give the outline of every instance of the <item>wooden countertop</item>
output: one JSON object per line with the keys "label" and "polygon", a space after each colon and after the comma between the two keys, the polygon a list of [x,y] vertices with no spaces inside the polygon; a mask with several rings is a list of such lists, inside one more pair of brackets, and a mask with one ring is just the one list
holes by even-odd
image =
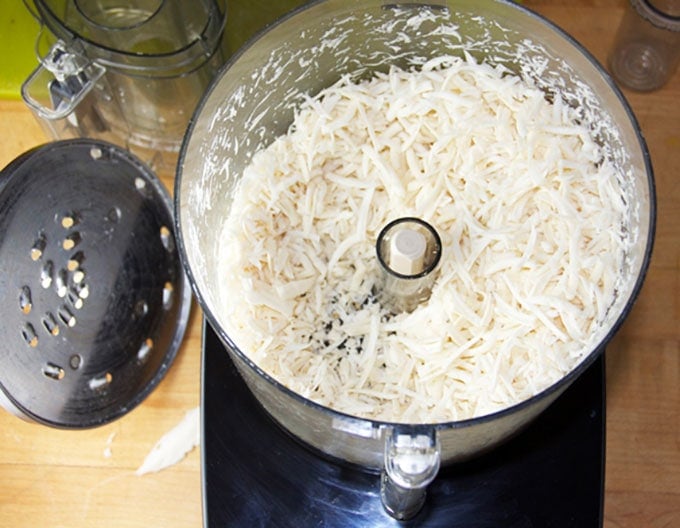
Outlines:
{"label": "wooden countertop", "polygon": [[[658,193],[658,225],[652,266],[639,300],[607,352],[607,415],[605,528],[677,527],[680,522],[680,71],[666,87],[652,94],[625,93],[637,116],[651,151]],[[201,316],[196,305],[178,358],[163,381],[144,403],[118,421],[96,429],[81,431],[56,430],[23,421],[0,409],[0,527],[117,527],[195,527],[202,526],[200,460],[199,448],[194,450],[181,463],[159,473],[138,477],[134,472],[159,437],[181,420],[185,412],[200,404]],[[528,0],[524,3],[570,33],[603,63],[623,11],[624,0]],[[21,153],[47,139],[21,101],[0,101],[0,119],[4,136],[0,144],[0,166],[4,166]],[[164,181],[171,188],[169,176]]]}

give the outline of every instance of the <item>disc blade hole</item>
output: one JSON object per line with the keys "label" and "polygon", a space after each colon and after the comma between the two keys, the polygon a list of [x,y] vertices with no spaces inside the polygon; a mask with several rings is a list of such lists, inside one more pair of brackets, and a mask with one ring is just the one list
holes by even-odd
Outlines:
{"label": "disc blade hole", "polygon": [[48,333],[53,336],[59,335],[59,326],[52,313],[48,313],[43,317],[42,322],[43,326]]}
{"label": "disc blade hole", "polygon": [[19,298],[19,307],[21,311],[24,315],[30,314],[32,309],[32,296],[30,288],[27,286],[23,286],[20,291]]}
{"label": "disc blade hole", "polygon": [[138,352],[137,356],[139,361],[144,361],[148,357],[154,346],[154,342],[152,338],[147,338],[142,344]]}
{"label": "disc blade hole", "polygon": [[163,289],[162,298],[162,302],[164,310],[168,310],[172,307],[174,294],[174,288],[171,282],[166,282]]}
{"label": "disc blade hole", "polygon": [[40,283],[43,288],[46,289],[50,288],[53,282],[54,266],[53,261],[46,261],[41,270],[40,277]]}
{"label": "disc blade hole", "polygon": [[160,233],[161,241],[166,251],[170,252],[174,251],[175,246],[174,241],[172,230],[166,226],[162,226],[160,229]]}
{"label": "disc blade hole", "polygon": [[24,340],[30,348],[37,348],[39,340],[34,328],[29,322],[21,329],[21,333]]}
{"label": "disc blade hole", "polygon": [[65,375],[64,369],[60,366],[53,363],[46,363],[43,367],[43,375],[54,380],[59,381],[63,379]]}
{"label": "disc blade hole", "polygon": [[80,223],[80,215],[75,212],[67,213],[61,217],[61,226],[65,229],[71,229]]}
{"label": "disc blade hole", "polygon": [[88,384],[90,389],[94,391],[99,391],[104,389],[110,385],[112,381],[113,377],[110,372],[107,372],[101,376],[91,378]]}
{"label": "disc blade hole", "polygon": [[41,259],[44,253],[46,245],[46,238],[44,234],[40,233],[34,242],[30,252],[30,256],[33,261],[37,261]]}
{"label": "disc blade hole", "polygon": [[76,325],[76,319],[67,307],[63,306],[58,311],[58,316],[61,321],[66,325],[71,328]]}
{"label": "disc blade hole", "polygon": [[74,272],[80,268],[85,259],[83,251],[79,251],[72,255],[69,259],[67,263],[67,268],[69,272]]}
{"label": "disc blade hole", "polygon": [[81,236],[79,232],[74,232],[69,235],[63,240],[62,244],[62,248],[67,251],[74,249],[81,241]]}

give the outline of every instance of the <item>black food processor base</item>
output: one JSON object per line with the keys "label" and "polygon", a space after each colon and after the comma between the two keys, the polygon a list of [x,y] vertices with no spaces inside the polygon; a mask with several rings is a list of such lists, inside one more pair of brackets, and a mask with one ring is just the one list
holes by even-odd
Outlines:
{"label": "black food processor base", "polygon": [[247,389],[214,331],[204,323],[202,397],[202,472],[205,527],[281,527],[349,527],[544,528],[586,528],[602,526],[604,463],[604,361],[602,356],[544,413],[521,434],[492,452],[465,464],[444,468],[430,486],[423,510],[409,522],[398,522],[384,513],[379,494],[379,476],[328,461],[304,447],[274,423]]}

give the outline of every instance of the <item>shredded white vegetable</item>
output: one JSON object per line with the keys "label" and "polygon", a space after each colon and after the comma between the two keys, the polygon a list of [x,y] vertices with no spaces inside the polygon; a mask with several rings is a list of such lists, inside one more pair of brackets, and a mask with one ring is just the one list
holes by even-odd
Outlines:
{"label": "shredded white vegetable", "polygon": [[[623,260],[625,204],[615,168],[607,162],[586,127],[575,122],[571,108],[557,100],[548,103],[543,92],[503,70],[468,59],[437,59],[416,71],[392,70],[357,84],[346,78],[305,101],[288,133],[257,153],[243,174],[222,233],[221,282],[226,331],[243,352],[267,372],[294,391],[321,404],[363,418],[403,422],[435,423],[480,416],[522,401],[562,378],[592,349],[594,336],[616,294],[615,285]],[[378,303],[372,290],[379,275],[374,243],[379,232],[389,221],[406,216],[419,217],[436,227],[444,246],[439,275],[430,299],[410,313],[391,314]]]}

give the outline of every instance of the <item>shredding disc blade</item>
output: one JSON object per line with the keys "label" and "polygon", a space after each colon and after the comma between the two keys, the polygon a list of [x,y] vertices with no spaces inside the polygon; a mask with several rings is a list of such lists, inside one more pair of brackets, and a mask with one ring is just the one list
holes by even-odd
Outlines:
{"label": "shredding disc blade", "polygon": [[156,176],[130,153],[107,143],[82,139],[54,142],[24,154],[3,170],[0,179],[0,292],[5,305],[0,330],[0,403],[23,418],[58,427],[79,428],[102,425],[130,411],[154,389],[174,360],[185,330],[191,303],[191,291],[187,286],[175,243],[170,196]]}

